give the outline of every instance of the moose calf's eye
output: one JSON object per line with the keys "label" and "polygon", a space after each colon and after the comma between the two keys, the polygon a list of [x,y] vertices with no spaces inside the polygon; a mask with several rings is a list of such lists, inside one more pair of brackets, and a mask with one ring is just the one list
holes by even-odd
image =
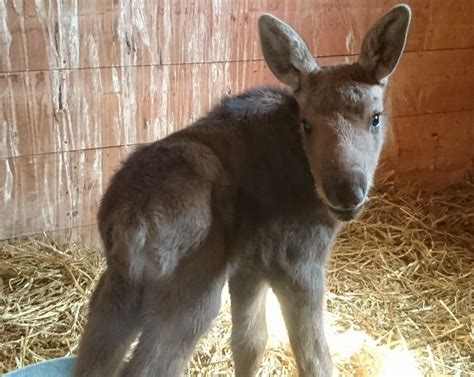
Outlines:
{"label": "moose calf's eye", "polygon": [[380,116],[381,115],[377,114],[373,116],[373,118],[371,126],[371,131],[374,132],[375,132],[379,129],[380,125]]}
{"label": "moose calf's eye", "polygon": [[311,132],[311,125],[305,120],[303,120],[302,123],[303,128],[306,135],[309,135]]}

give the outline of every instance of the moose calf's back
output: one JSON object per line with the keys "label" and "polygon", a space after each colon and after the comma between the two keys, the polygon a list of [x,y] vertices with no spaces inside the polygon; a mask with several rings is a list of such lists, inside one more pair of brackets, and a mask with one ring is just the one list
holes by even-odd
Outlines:
{"label": "moose calf's back", "polygon": [[[99,213],[99,227],[104,241],[108,263],[126,276],[138,281],[146,269],[152,278],[159,279],[173,272],[180,258],[201,244],[214,226],[219,226],[227,235],[221,252],[231,254],[232,242],[241,241],[242,232],[251,232],[273,217],[297,216],[301,221],[309,206],[314,212],[318,204],[313,182],[300,141],[298,104],[290,92],[277,88],[266,87],[249,90],[240,95],[225,97],[207,116],[200,119],[194,124],[157,142],[141,147],[128,158],[114,177],[103,199]],[[328,214],[323,211],[319,215],[326,215],[325,222],[331,222]]]}

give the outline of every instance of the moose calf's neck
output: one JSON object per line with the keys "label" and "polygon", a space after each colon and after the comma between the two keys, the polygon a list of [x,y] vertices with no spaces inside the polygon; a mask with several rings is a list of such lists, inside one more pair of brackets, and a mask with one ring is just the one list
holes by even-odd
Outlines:
{"label": "moose calf's neck", "polygon": [[279,229],[280,234],[287,231],[287,227],[293,225],[293,232],[299,231],[302,243],[315,242],[313,251],[316,257],[325,259],[330,242],[340,223],[329,211],[317,193],[302,143],[299,105],[295,97],[290,91],[274,87],[260,87],[248,90],[239,95],[226,97],[206,116],[200,119],[193,125],[169,137],[168,143],[193,141],[206,146],[220,160],[220,169],[214,184],[214,196],[216,212],[228,221],[229,233],[236,233],[234,228],[238,226],[240,237],[245,232],[249,238],[255,237],[249,234],[269,224]]}

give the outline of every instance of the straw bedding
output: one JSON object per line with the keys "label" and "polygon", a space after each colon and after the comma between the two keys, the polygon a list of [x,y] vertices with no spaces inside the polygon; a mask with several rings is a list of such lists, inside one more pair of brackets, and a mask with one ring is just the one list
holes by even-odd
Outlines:
{"label": "straw bedding", "polygon": [[[470,184],[434,192],[422,191],[414,187],[399,187],[390,181],[384,181],[374,191],[362,217],[346,226],[334,246],[328,270],[327,316],[329,342],[338,375],[350,376],[413,375],[415,371],[397,370],[413,362],[420,375],[439,376],[468,376],[474,369],[473,329],[474,237],[474,186]],[[65,355],[74,351],[83,328],[88,298],[104,265],[99,252],[72,244],[60,245],[47,238],[10,241],[0,246],[1,333],[0,352],[0,373],[41,360]],[[233,371],[229,343],[231,328],[229,302],[225,303],[218,318],[206,337],[200,343],[186,373],[191,376],[231,375]],[[277,335],[271,339],[259,375],[295,376],[295,365],[285,337]]]}

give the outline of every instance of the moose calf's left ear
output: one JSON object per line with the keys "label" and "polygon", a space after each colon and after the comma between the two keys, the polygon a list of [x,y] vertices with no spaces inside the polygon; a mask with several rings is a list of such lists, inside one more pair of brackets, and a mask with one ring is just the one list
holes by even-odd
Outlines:
{"label": "moose calf's left ear", "polygon": [[406,5],[398,5],[393,8],[378,21],[371,29],[364,38],[361,53],[357,63],[374,79],[378,82],[380,82],[394,71],[404,49],[411,17],[411,9]]}

